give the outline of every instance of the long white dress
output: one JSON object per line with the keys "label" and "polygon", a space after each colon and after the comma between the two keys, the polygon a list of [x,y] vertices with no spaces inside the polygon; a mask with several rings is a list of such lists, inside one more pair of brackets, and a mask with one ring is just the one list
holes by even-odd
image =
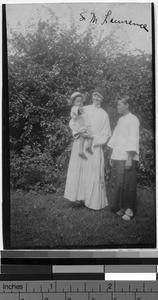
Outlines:
{"label": "long white dress", "polygon": [[[84,150],[86,155],[88,159],[86,160],[78,156],[79,150],[79,139],[76,139],[73,143],[69,164],[66,183],[64,197],[72,201],[83,200],[86,206],[92,209],[98,210],[108,205],[108,201],[106,195],[105,183],[104,178],[104,159],[102,145],[106,143],[107,139],[110,137],[111,133],[108,115],[100,106],[91,105],[83,107],[86,113],[94,136],[92,148],[93,154],[88,153]],[[72,132],[73,134],[73,128],[71,128]]]}

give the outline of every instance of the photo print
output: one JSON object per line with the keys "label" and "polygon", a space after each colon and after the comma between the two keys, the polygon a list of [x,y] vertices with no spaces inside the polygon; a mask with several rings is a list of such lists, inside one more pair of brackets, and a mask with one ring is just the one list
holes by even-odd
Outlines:
{"label": "photo print", "polygon": [[6,22],[6,43],[4,47],[7,56],[6,71],[8,75],[6,83],[8,95],[3,101],[3,106],[8,112],[8,116],[3,112],[4,119],[8,122],[8,140],[4,138],[4,149],[10,149],[3,155],[3,167],[9,175],[9,185],[5,185],[5,189],[9,191],[9,200],[3,199],[6,212],[3,218],[5,223],[9,218],[10,249],[97,249],[156,248],[156,209],[155,186],[155,77],[153,4],[147,3],[38,3],[33,4],[5,4]]}

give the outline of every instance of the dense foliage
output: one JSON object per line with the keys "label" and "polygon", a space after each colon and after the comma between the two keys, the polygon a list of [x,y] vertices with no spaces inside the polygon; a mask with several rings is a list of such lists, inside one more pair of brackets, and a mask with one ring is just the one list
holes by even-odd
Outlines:
{"label": "dense foliage", "polygon": [[[112,130],[116,124],[118,117],[116,107],[116,100],[118,95],[127,92],[132,96],[134,104],[133,111],[140,119],[140,137],[140,156],[139,179],[142,184],[154,180],[154,111],[153,96],[152,57],[140,51],[137,55],[123,52],[121,44],[115,39],[115,32],[103,39],[96,39],[91,26],[86,32],[79,34],[72,20],[71,28],[61,27],[53,14],[47,22],[39,20],[37,29],[33,31],[28,30],[25,36],[18,32],[13,32],[8,42],[9,54],[8,58],[9,76],[9,99],[10,131],[10,151],[11,183],[12,187],[17,188],[42,190],[53,192],[59,192],[63,190],[71,148],[72,137],[68,126],[70,110],[67,100],[71,93],[77,90],[87,94],[86,104],[91,103],[91,94],[95,86],[102,85],[106,91],[106,100],[103,107],[109,115]],[[110,176],[107,159],[106,158],[106,177]],[[105,148],[105,158],[109,155]],[[48,142],[51,135],[52,137],[51,143]]]}

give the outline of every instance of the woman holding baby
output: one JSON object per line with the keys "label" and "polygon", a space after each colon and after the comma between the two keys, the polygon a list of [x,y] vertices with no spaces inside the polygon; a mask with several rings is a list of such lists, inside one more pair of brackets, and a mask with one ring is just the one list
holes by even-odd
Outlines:
{"label": "woman holding baby", "polygon": [[69,125],[72,131],[74,138],[69,164],[64,197],[71,201],[82,200],[87,207],[91,209],[98,210],[108,205],[105,186],[104,175],[104,159],[102,146],[106,143],[111,134],[109,119],[107,113],[101,108],[101,104],[104,99],[104,91],[100,88],[96,88],[92,95],[92,105],[83,106],[84,96],[78,92],[73,93],[70,100],[72,105],[71,114],[71,119]]}

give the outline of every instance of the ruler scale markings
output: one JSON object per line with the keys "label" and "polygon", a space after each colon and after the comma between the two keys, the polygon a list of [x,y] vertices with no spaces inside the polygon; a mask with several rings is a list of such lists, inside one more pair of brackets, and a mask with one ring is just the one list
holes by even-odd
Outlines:
{"label": "ruler scale markings", "polygon": [[139,293],[137,297],[137,300],[140,300],[138,299],[143,300],[157,300],[158,299],[158,295],[155,293],[150,294],[152,293],[144,293],[146,294],[142,293]]}
{"label": "ruler scale markings", "polygon": [[96,292],[92,293],[90,291],[90,299],[88,300],[111,300],[111,293],[106,294],[104,293],[100,293]]}
{"label": "ruler scale markings", "polygon": [[130,284],[129,286],[129,293],[130,291]]}
{"label": "ruler scale markings", "polygon": [[71,286],[71,291],[74,292],[78,291],[79,292],[84,292],[84,282],[80,281],[73,281],[72,285]]}
{"label": "ruler scale markings", "polygon": [[[136,281],[132,282],[124,281],[119,281],[118,283],[117,281],[117,286],[115,290],[118,291],[122,291],[122,289],[127,292],[130,289],[131,292],[135,292],[137,290],[143,291],[143,286],[142,282],[138,282]],[[130,284],[130,288],[129,286]]]}
{"label": "ruler scale markings", "polygon": [[91,281],[88,281],[86,285],[86,290],[89,291],[99,292],[99,281],[93,281],[95,282]]}
{"label": "ruler scale markings", "polygon": [[[131,293],[127,292],[122,292],[124,293],[119,292],[115,292],[113,296],[114,299],[119,300],[128,300],[126,299],[131,300],[135,300],[135,295],[132,291]],[[144,299],[139,299],[142,300]]]}
{"label": "ruler scale markings", "polygon": [[[48,285],[56,286],[54,285],[58,283],[54,281],[44,282],[43,283],[39,282],[21,282],[23,283],[15,282],[0,282],[0,293],[3,294],[13,295],[15,298],[16,294],[19,299],[13,298],[9,300],[36,300],[36,299],[40,300],[42,299],[37,295],[41,294],[42,298],[50,300],[60,300],[62,299],[57,297],[62,296],[62,291],[64,290],[66,294],[66,299],[64,300],[69,300],[66,293],[70,291],[70,297],[72,300],[76,300],[80,299],[84,297],[83,300],[87,300],[87,296],[89,300],[102,300],[103,294],[107,298],[103,299],[114,300],[112,297],[114,296],[118,300],[124,300],[128,294],[128,300],[137,300],[141,297],[141,300],[158,300],[158,282],[155,281],[151,282],[142,282],[138,284],[138,282],[129,282],[124,281],[104,283],[99,281],[93,282],[94,281],[82,282],[82,281],[78,283],[74,281],[61,282],[60,290],[56,293],[54,293],[54,289],[50,290]],[[43,287],[46,291],[50,291],[46,298],[43,295]],[[24,289],[18,290],[16,289],[20,287],[16,285],[19,284]],[[104,289],[105,284],[109,287],[113,288]],[[83,287],[85,287],[85,295],[84,291]],[[79,290],[83,292],[79,293]],[[115,291],[113,294],[113,290]],[[6,298],[3,299],[6,300]]]}
{"label": "ruler scale markings", "polygon": [[154,282],[147,282],[145,283],[146,291],[149,291],[150,292],[152,286],[152,290],[155,292],[158,292],[158,282],[156,281]]}
{"label": "ruler scale markings", "polygon": [[84,290],[86,293],[86,282],[84,282]]}

